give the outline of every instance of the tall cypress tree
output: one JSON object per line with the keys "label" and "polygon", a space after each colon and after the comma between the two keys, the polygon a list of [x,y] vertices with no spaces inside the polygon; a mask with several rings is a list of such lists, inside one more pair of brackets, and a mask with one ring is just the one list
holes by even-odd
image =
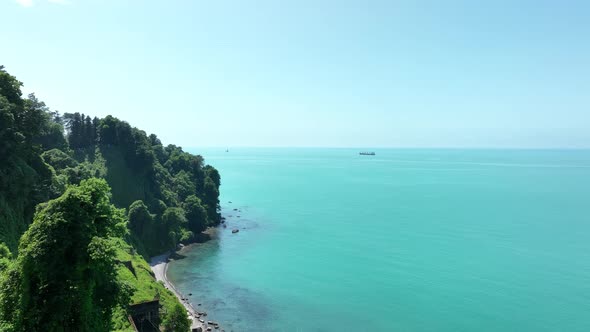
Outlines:
{"label": "tall cypress tree", "polygon": [[77,112],[73,114],[69,123],[69,132],[68,139],[71,149],[79,149],[82,145],[81,139],[82,141],[83,124],[80,113]]}
{"label": "tall cypress tree", "polygon": [[85,147],[87,147],[93,145],[94,141],[93,136],[93,125],[90,116],[86,116],[85,120],[84,129],[84,139]]}
{"label": "tall cypress tree", "polygon": [[99,119],[96,117],[95,116],[92,120],[92,129],[93,127],[92,134],[92,140],[93,144],[98,144],[98,133]]}

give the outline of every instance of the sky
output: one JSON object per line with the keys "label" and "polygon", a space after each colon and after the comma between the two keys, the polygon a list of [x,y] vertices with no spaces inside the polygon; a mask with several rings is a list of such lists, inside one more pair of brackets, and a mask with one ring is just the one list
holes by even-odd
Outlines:
{"label": "sky", "polygon": [[323,147],[590,148],[590,1],[497,0],[491,1],[385,1],[309,0],[285,1],[164,0],[0,0],[0,64],[24,83],[23,92],[33,92],[50,107],[61,112],[78,112],[100,117],[110,114],[161,138],[164,143],[192,147],[218,146]]}

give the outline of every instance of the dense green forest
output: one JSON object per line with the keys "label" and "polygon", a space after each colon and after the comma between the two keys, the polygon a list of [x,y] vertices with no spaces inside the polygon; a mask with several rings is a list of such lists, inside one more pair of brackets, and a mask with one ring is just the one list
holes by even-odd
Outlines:
{"label": "dense green forest", "polygon": [[179,243],[194,242],[207,227],[220,224],[219,197],[220,176],[216,169],[206,164],[201,156],[189,154],[176,145],[164,146],[155,134],[150,135],[114,117],[97,118],[79,113],[60,114],[51,110],[32,94],[23,99],[20,81],[0,67],[0,331],[105,331],[130,329],[126,311],[129,304],[159,298],[162,306],[163,327],[167,330],[186,331],[188,322],[182,306],[170,292],[154,280],[145,258],[175,249]]}

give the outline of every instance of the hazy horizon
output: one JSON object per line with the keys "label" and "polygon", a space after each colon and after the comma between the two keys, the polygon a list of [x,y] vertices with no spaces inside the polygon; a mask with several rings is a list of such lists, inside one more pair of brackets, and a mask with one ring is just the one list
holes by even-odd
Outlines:
{"label": "hazy horizon", "polygon": [[24,83],[24,93],[33,92],[52,109],[101,117],[111,114],[161,138],[164,143],[192,147],[285,147],[422,148],[549,148],[590,148],[590,43],[585,41],[590,33],[590,2],[576,1],[559,4],[543,1],[495,1],[490,3],[419,1],[261,1],[255,6],[236,1],[169,1],[123,2],[112,0],[8,0],[0,2],[1,30],[7,31],[0,64]]}

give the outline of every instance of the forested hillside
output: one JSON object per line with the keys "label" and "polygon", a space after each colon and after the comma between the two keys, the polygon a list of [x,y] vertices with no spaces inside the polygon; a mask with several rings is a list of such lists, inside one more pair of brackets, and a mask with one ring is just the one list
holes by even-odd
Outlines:
{"label": "forested hillside", "polygon": [[[23,98],[19,81],[0,66],[0,330],[29,331],[45,326],[62,326],[65,331],[129,329],[125,309],[131,302],[159,297],[164,306],[163,315],[166,326],[185,326],[171,323],[171,312],[179,312],[179,302],[148,274],[137,273],[137,269],[146,269],[144,258],[176,248],[178,244],[194,241],[208,226],[215,226],[220,222],[219,199],[220,176],[216,169],[206,164],[201,156],[192,155],[173,145],[164,146],[155,134],[150,135],[114,117],[97,118],[78,113],[64,114],[53,112],[33,95]],[[132,274],[120,263],[124,257],[134,270]],[[176,319],[187,321],[184,313]]]}

